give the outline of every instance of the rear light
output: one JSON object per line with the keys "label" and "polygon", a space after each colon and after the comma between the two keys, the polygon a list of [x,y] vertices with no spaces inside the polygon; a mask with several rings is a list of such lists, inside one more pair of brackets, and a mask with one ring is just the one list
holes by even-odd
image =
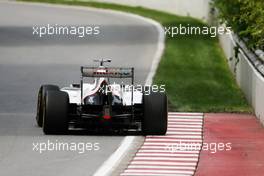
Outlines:
{"label": "rear light", "polygon": [[111,116],[109,115],[105,115],[102,117],[106,120],[107,120],[111,119]]}
{"label": "rear light", "polygon": [[103,110],[103,119],[107,120],[111,119],[111,114],[110,116],[111,112],[111,107],[108,105],[104,105]]}

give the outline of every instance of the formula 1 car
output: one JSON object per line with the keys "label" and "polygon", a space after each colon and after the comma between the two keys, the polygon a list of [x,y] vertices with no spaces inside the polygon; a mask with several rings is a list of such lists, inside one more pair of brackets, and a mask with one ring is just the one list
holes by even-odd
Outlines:
{"label": "formula 1 car", "polygon": [[[45,134],[64,134],[70,129],[108,130],[110,129],[116,131],[120,130],[125,132],[131,130],[142,132],[143,135],[164,135],[167,130],[167,95],[163,92],[151,92],[147,95],[144,90],[140,91],[133,88],[134,82],[134,68],[130,68],[108,67],[104,66],[104,62],[111,62],[111,60],[100,60],[94,60],[101,63],[99,67],[81,66],[81,79],[80,84],[71,84],[70,87],[64,87],[60,89],[57,85],[42,85],[39,90],[38,95],[37,111],[36,120],[39,127],[42,127]],[[122,79],[131,80],[130,84],[121,84],[111,83],[110,79]],[[93,83],[88,83],[88,79],[93,79]]]}

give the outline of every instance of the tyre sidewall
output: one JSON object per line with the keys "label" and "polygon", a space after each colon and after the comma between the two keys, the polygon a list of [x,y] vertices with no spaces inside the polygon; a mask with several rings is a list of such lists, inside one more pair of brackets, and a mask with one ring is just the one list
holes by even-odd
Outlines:
{"label": "tyre sidewall", "polygon": [[45,134],[63,134],[67,132],[68,128],[68,112],[69,98],[67,93],[62,91],[47,91],[45,95],[44,107],[43,112],[44,112],[43,117],[43,130]]}

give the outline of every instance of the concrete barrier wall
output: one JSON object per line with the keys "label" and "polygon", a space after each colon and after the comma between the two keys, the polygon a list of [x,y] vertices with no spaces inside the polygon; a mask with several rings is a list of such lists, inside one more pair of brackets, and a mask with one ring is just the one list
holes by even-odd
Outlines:
{"label": "concrete barrier wall", "polygon": [[246,97],[248,101],[252,106],[254,109],[256,115],[260,120],[264,125],[264,79],[261,74],[257,71],[249,60],[244,52],[243,52],[240,48],[237,57],[238,55],[238,61],[235,57],[235,54],[234,47],[236,47],[236,43],[233,38],[235,38],[231,35],[221,35],[223,36],[219,36],[220,42],[225,54],[228,59],[229,66],[233,73],[239,86],[240,86]]}
{"label": "concrete barrier wall", "polygon": [[112,3],[134,6],[140,6],[148,8],[154,9],[171,13],[184,16],[190,16],[196,18],[202,19],[203,21],[207,21],[209,12],[209,4],[210,0],[94,0],[96,1]]}

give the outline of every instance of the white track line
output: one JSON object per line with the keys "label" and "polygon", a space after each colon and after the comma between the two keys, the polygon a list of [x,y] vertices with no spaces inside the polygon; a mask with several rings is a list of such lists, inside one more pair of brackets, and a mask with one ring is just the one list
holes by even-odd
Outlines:
{"label": "white track line", "polygon": [[203,119],[203,115],[199,116],[201,115],[197,116],[199,115],[194,116],[186,115],[180,115],[172,114],[168,113],[168,117],[169,116],[168,118],[182,118],[195,119]]}
{"label": "white track line", "polygon": [[179,171],[175,170],[156,170],[152,169],[154,170],[148,169],[149,170],[145,169],[129,169],[124,172],[127,173],[125,172],[132,173],[143,173],[141,174],[148,173],[152,173],[161,174],[161,175],[165,173],[178,174],[192,174],[195,172],[193,171],[183,171],[177,170]]}
{"label": "white track line", "polygon": [[[176,135],[176,134],[173,133],[175,132],[167,132],[167,136],[169,134],[174,134],[172,137],[176,139],[183,139],[181,138],[185,139],[187,138],[190,139],[201,139],[202,136],[188,135]],[[146,138],[146,141],[150,141],[153,139],[151,138]],[[164,138],[159,138],[162,139]]]}
{"label": "white track line", "polygon": [[[189,144],[194,143],[198,143],[202,142],[201,139],[190,139],[184,138],[186,139],[180,138],[153,138],[155,137],[146,139],[147,141],[144,142],[145,146],[150,145],[155,145],[153,144],[157,145],[160,144],[164,145],[169,144],[178,144],[176,143],[181,142],[184,143],[182,142]],[[159,144],[156,144],[157,143]]]}
{"label": "white track line", "polygon": [[195,129],[181,128],[174,128],[176,127],[172,128],[168,127],[168,129],[166,130],[171,131],[197,131],[201,132],[203,130],[201,129]]}
{"label": "white track line", "polygon": [[140,149],[143,151],[138,153],[149,153],[151,151],[155,151],[156,153],[171,154],[199,154],[200,151],[198,150],[185,149],[184,151],[182,148],[182,150],[175,148],[176,149],[172,148],[153,148],[149,149],[148,148],[144,149]]}
{"label": "white track line", "polygon": [[136,153],[159,153],[170,154],[174,153],[185,154],[199,154],[199,151],[189,150],[177,150],[173,151],[168,149],[165,150],[161,148],[156,148],[154,149],[141,149]]}
{"label": "white track line", "polygon": [[194,157],[196,158],[184,158],[176,157],[178,158],[174,157],[156,157],[154,158],[150,156],[151,157],[147,157],[135,156],[133,159],[133,161],[147,161],[151,160],[152,162],[152,160],[165,161],[194,161],[194,162],[198,161],[198,158]]}
{"label": "white track line", "polygon": [[113,172],[114,167],[117,167],[118,163],[119,165],[122,159],[123,159],[124,153],[127,153],[130,146],[133,142],[135,139],[135,137],[127,136],[129,137],[125,137],[125,138],[121,143],[121,144],[117,150],[106,160],[103,164],[94,174],[94,176],[107,176]]}
{"label": "white track line", "polygon": [[170,169],[184,169],[188,170],[191,169],[195,169],[195,167],[191,166],[187,167],[189,166],[156,166],[142,165],[131,165],[127,167],[130,168],[155,168]]}
{"label": "white track line", "polygon": [[191,119],[203,119],[203,116],[194,116],[182,115],[178,115],[168,114],[169,117],[167,118],[178,118]]}
{"label": "white track line", "polygon": [[145,143],[143,144],[148,145],[149,143],[149,145],[157,143],[168,144],[180,142],[188,143],[189,144],[193,143],[197,143],[201,142],[202,138],[183,138],[173,137],[175,135],[171,135],[172,137],[161,138],[154,137],[148,138],[145,139]]}
{"label": "white track line", "polygon": [[172,115],[183,116],[181,115],[186,116],[203,116],[203,113],[197,113],[189,112],[191,113],[187,112],[168,112],[169,115]]}
{"label": "white track line", "polygon": [[176,119],[168,119],[170,123],[171,122],[201,122],[202,124],[203,120],[197,119],[180,119],[174,118]]}
{"label": "white track line", "polygon": [[199,132],[194,132],[186,131],[188,132],[184,131],[180,131],[174,130],[176,131],[170,131],[169,129],[169,132],[174,134],[181,135],[199,135],[200,137],[201,133]]}
{"label": "white track line", "polygon": [[162,139],[160,140],[146,142],[145,141],[144,146],[167,146],[179,143],[179,142],[184,143],[190,144],[195,143],[202,143],[202,140],[197,140],[181,139],[175,139],[172,141],[163,141]]}
{"label": "white track line", "polygon": [[202,143],[202,141],[200,140],[194,140],[190,141],[186,140],[173,140],[172,142],[164,141],[160,139],[160,140],[157,141],[147,142],[144,143],[144,147],[147,147],[145,148],[152,146],[160,147],[160,148],[164,147],[166,149],[170,147],[176,147],[181,144],[182,145],[201,145]]}
{"label": "white track line", "polygon": [[188,157],[198,157],[198,154],[186,154],[172,153],[165,153],[167,154],[163,153],[149,153],[142,152],[138,153],[134,156],[139,156],[143,157],[141,156],[145,157],[150,156],[150,157],[153,156],[169,156],[173,157],[177,156]]}
{"label": "white track line", "polygon": [[[165,173],[167,174],[163,173],[162,176],[190,176],[193,174],[171,174]],[[122,173],[121,176],[142,176],[142,174],[140,173]],[[161,176],[161,174],[149,173],[144,173],[144,176]]]}
{"label": "white track line", "polygon": [[202,126],[203,123],[201,122],[170,122],[169,120],[168,125],[168,126],[181,125],[188,125],[199,126],[197,127]]}
{"label": "white track line", "polygon": [[197,128],[201,129],[202,127],[202,125],[173,125],[175,124],[171,125],[169,123],[168,127],[173,127],[178,128],[176,127],[185,128],[190,128],[188,129],[193,128]]}
{"label": "white track line", "polygon": [[160,162],[162,161],[134,161],[132,160],[130,164],[131,165],[154,165],[163,166],[161,165],[166,166],[196,166],[197,163],[195,162],[178,162],[164,161]]}

